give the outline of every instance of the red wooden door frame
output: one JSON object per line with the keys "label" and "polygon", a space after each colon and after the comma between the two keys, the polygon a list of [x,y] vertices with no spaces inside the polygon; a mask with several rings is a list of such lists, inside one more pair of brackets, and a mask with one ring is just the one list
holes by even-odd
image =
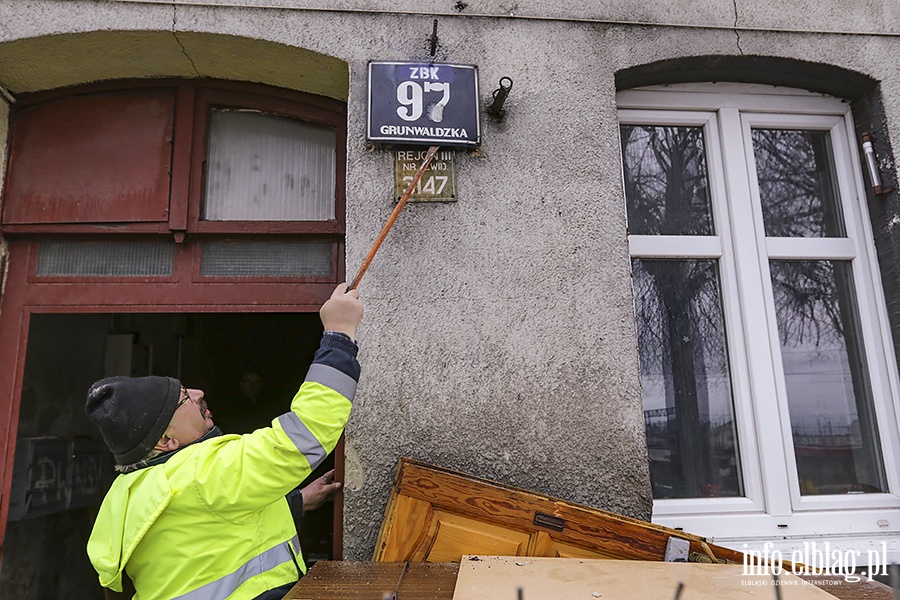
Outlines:
{"label": "red wooden door frame", "polygon": [[[37,313],[191,313],[246,312],[308,313],[317,311],[333,290],[334,282],[293,284],[257,281],[250,283],[209,283],[192,281],[190,265],[193,252],[183,249],[182,269],[176,268],[176,278],[182,281],[159,282],[159,278],[106,279],[92,278],[87,281],[40,281],[33,277],[37,240],[12,240],[10,246],[6,287],[0,305],[0,393],[0,430],[2,434],[0,473],[3,500],[0,504],[0,556],[5,535],[9,504],[30,317]],[[335,497],[333,555],[339,561],[342,553],[342,495]],[[343,481],[343,438],[335,451],[336,476]],[[336,270],[343,281],[344,269],[341,263]]]}
{"label": "red wooden door frame", "polygon": [[[101,222],[37,222],[1,224],[9,242],[8,273],[0,303],[0,471],[0,555],[5,536],[30,316],[35,313],[167,312],[176,313],[246,312],[315,312],[330,295],[336,282],[345,280],[344,257],[346,154],[346,103],[329,98],[254,84],[206,80],[134,80],[89,84],[78,88],[21,95],[11,117],[10,131],[14,146],[19,112],[44,102],[64,101],[67,96],[141,91],[157,96],[163,88],[175,89],[169,210],[168,221],[120,223],[114,226]],[[333,127],[336,133],[335,219],[327,221],[253,221],[207,222],[199,220],[208,113],[213,109],[260,110]],[[70,240],[114,239],[126,241],[149,237],[177,241],[172,275],[164,277],[36,277],[38,243],[57,236]],[[288,278],[258,277],[229,279],[200,277],[200,242],[221,239],[249,240],[284,239],[332,242],[331,276]],[[339,492],[335,502],[334,557],[341,559],[342,533],[342,498]],[[343,443],[336,449],[336,475],[343,477]],[[11,157],[8,181],[16,176]]]}

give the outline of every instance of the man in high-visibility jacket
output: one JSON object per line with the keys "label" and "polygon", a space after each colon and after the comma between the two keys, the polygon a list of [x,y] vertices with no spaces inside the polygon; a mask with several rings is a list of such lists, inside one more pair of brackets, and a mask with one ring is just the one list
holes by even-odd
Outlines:
{"label": "man in high-visibility jacket", "polygon": [[109,378],[96,382],[89,391],[85,411],[101,431],[121,473],[113,483],[100,509],[86,549],[104,587],[121,593],[124,571],[134,584],[137,600],[241,600],[282,598],[305,569],[300,552],[299,541],[285,495],[302,482],[335,446],[348,418],[360,371],[354,335],[363,315],[358,292],[341,283],[319,312],[325,332],[312,364],[287,413],[273,420],[271,426],[243,435],[224,435],[215,427],[201,390],[184,388],[179,381],[167,377]]}

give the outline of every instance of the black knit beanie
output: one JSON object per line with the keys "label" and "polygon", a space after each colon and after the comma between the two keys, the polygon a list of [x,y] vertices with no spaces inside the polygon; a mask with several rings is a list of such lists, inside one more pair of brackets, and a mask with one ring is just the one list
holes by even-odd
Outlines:
{"label": "black knit beanie", "polygon": [[177,407],[181,394],[181,383],[174,378],[155,376],[135,378],[118,376],[100,380],[93,384],[88,392],[85,411],[90,420],[99,428],[106,444],[112,452],[118,464],[125,465],[137,462],[149,454],[166,430]]}

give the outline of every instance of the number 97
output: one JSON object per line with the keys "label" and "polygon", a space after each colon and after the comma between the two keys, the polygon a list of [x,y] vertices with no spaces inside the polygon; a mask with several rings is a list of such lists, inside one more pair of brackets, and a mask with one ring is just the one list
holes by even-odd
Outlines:
{"label": "number 97", "polygon": [[[407,121],[416,121],[423,115],[423,88],[416,81],[405,81],[397,86],[397,99],[401,106],[396,109],[398,116]],[[446,82],[424,82],[424,92],[441,92],[443,97],[436,103],[428,116],[433,122],[441,122],[443,115],[443,110],[450,100],[450,84]]]}

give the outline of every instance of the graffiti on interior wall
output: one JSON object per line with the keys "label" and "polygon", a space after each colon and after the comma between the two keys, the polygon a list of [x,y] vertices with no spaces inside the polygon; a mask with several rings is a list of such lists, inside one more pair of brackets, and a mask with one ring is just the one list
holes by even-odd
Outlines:
{"label": "graffiti on interior wall", "polygon": [[73,439],[62,437],[37,437],[18,439],[17,444],[9,511],[9,520],[14,521],[50,514],[99,503],[104,493],[102,482],[104,472],[110,471],[108,453],[100,440]]}

